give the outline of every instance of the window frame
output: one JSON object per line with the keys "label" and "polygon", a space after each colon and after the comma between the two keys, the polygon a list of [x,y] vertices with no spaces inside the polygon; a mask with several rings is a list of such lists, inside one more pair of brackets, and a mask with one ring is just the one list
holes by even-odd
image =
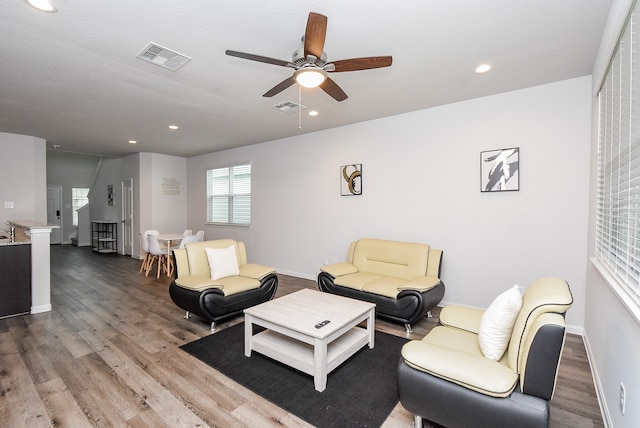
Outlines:
{"label": "window frame", "polygon": [[[205,224],[209,225],[244,228],[250,228],[252,219],[252,209],[251,205],[252,195],[252,186],[253,174],[251,162],[243,162],[226,166],[211,168],[207,168],[205,172],[206,188],[206,213]],[[210,182],[210,175],[217,171],[226,171],[229,178],[228,183],[228,193],[212,194],[213,188],[213,183]],[[227,198],[226,205],[228,209],[227,217],[227,221],[216,221],[213,216],[215,214],[211,212],[213,206],[211,199],[216,197],[221,198]],[[234,168],[246,168],[247,166],[249,170],[248,192],[234,191],[234,181],[233,177],[238,177],[243,174],[233,174]],[[235,202],[240,198],[249,198],[243,203],[248,204],[248,208],[244,216],[248,217],[248,222],[242,222],[234,221],[234,217],[237,212],[233,210],[239,205]]]}
{"label": "window frame", "polygon": [[595,237],[595,255],[591,260],[594,266],[631,314],[640,322],[640,84],[635,84],[640,78],[640,67],[634,66],[640,56],[640,13],[634,0],[612,55],[601,86],[598,92],[598,128]]}

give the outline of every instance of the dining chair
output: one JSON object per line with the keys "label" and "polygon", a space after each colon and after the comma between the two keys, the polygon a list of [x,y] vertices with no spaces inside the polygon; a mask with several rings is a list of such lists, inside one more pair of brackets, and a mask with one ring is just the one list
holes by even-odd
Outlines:
{"label": "dining chair", "polygon": [[149,236],[159,236],[159,231],[151,229],[144,231],[143,235],[146,239],[146,247],[145,251],[147,252],[148,257],[147,262],[145,268],[145,275],[148,276],[150,271],[152,270],[153,266],[157,259],[157,256],[151,253],[149,249]]}
{"label": "dining chair", "polygon": [[140,232],[140,246],[141,250],[144,254],[143,262],[140,268],[139,272],[147,271],[147,266],[153,256],[149,252],[149,241],[146,233]]}
{"label": "dining chair", "polygon": [[199,242],[205,241],[204,240],[204,230],[199,230],[196,234],[197,237]]}
{"label": "dining chair", "polygon": [[180,248],[184,248],[185,245],[191,242],[198,242],[198,237],[195,235],[188,235],[190,236],[185,236],[181,241],[179,247]]}
{"label": "dining chair", "polygon": [[183,234],[184,237],[193,235],[193,233],[191,229],[188,229],[184,231]]}
{"label": "dining chair", "polygon": [[[151,254],[158,260],[157,265],[157,278],[159,279],[161,270],[166,273],[168,269],[167,260],[167,250],[160,247],[157,237],[153,233],[148,235],[149,243],[149,249]],[[147,271],[150,271],[152,266],[148,266]]]}

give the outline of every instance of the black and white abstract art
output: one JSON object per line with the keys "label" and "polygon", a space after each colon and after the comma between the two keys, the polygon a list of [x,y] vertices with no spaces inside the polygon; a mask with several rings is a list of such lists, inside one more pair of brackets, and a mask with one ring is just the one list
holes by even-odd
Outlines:
{"label": "black and white abstract art", "polygon": [[481,192],[487,192],[514,191],[519,191],[519,148],[508,148],[481,152]]}

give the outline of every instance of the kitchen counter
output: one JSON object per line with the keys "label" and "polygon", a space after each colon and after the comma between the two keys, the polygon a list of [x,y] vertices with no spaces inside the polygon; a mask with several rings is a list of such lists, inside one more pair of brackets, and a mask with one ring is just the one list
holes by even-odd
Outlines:
{"label": "kitchen counter", "polygon": [[[8,224],[11,230],[8,234],[7,239],[1,236],[0,237],[0,245],[13,245],[26,243],[30,243],[31,239],[31,233],[34,231],[47,231],[50,233],[51,229],[60,227],[56,225],[50,225],[41,222],[30,220],[8,220],[6,223]],[[1,232],[0,234],[5,235],[8,233],[6,232]]]}
{"label": "kitchen counter", "polygon": [[6,222],[10,225],[27,229],[49,229],[56,228],[59,227],[54,225],[50,225],[41,222],[29,220],[9,220]]}

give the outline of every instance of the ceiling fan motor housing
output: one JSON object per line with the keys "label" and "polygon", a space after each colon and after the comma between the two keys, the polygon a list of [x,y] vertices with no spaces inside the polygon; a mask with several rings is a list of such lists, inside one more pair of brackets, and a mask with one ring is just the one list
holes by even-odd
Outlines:
{"label": "ceiling fan motor housing", "polygon": [[327,60],[327,55],[323,50],[321,58],[316,58],[315,61],[310,61],[309,58],[305,57],[304,53],[304,49],[303,47],[293,52],[292,57],[292,62],[295,66],[299,68],[304,67],[310,65],[314,65],[321,68],[326,64]]}

